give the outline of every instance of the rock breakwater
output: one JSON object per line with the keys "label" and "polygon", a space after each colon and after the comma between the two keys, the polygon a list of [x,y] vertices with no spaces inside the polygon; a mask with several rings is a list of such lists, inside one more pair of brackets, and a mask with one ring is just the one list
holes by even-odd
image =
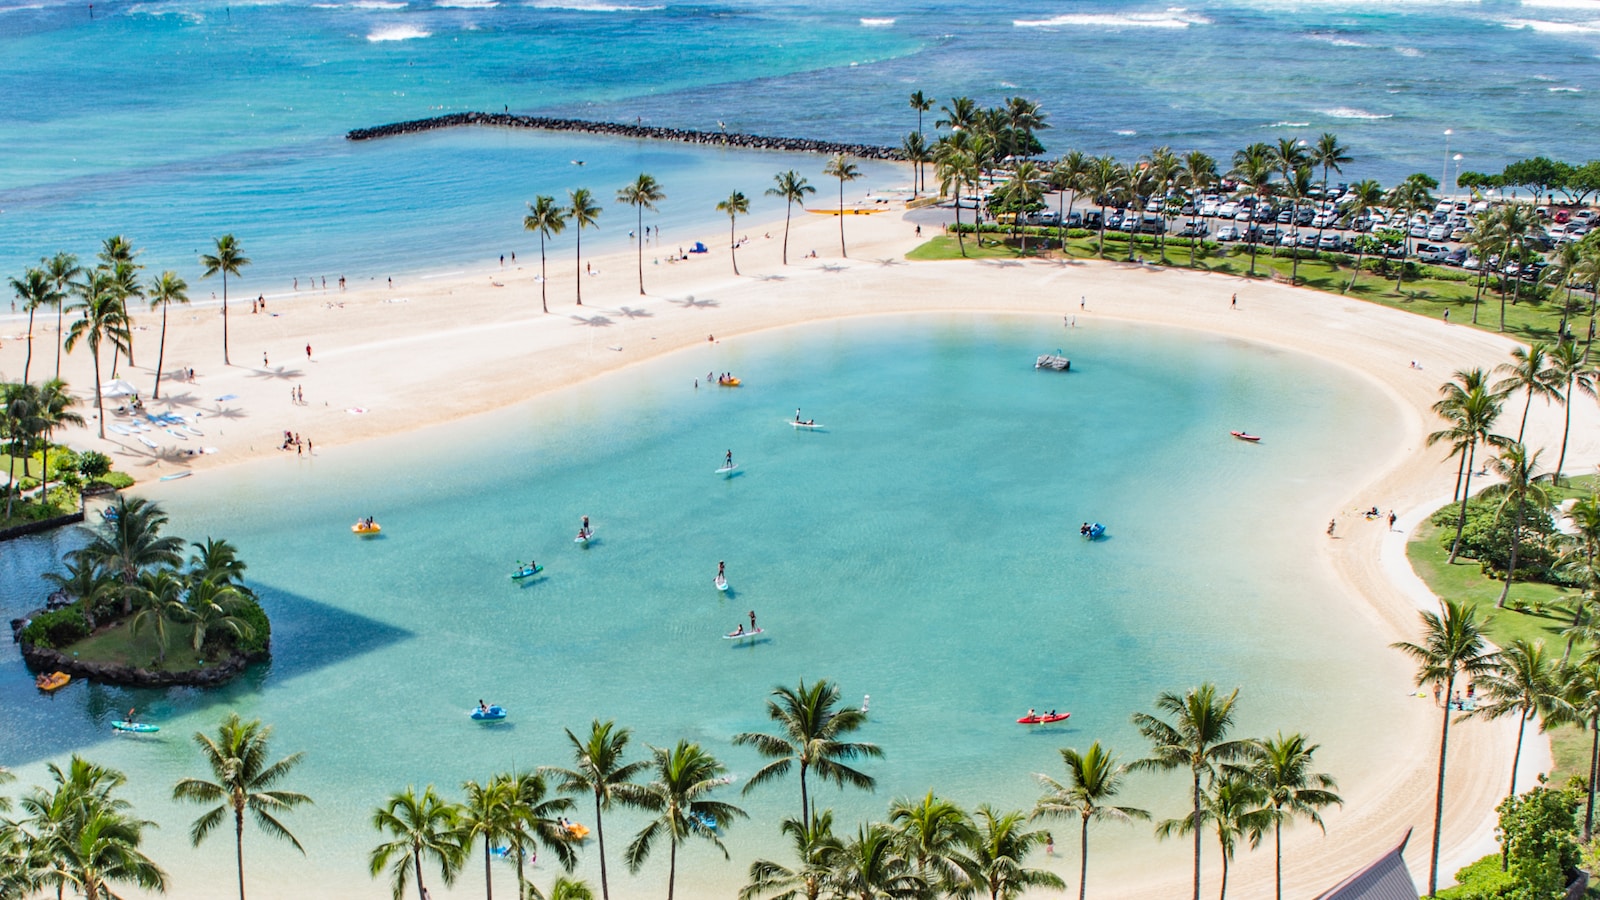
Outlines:
{"label": "rock breakwater", "polygon": [[519,128],[598,135],[612,137],[669,141],[744,149],[825,154],[838,154],[865,159],[899,161],[904,158],[897,148],[867,144],[834,142],[800,138],[775,137],[718,131],[714,132],[585,120],[477,112],[464,112],[352,130],[345,135],[348,140],[359,141],[410,134],[439,129],[470,126]]}

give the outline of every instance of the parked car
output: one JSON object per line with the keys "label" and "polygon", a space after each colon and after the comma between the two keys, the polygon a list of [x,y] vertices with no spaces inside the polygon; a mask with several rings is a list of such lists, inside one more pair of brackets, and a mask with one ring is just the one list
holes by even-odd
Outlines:
{"label": "parked car", "polygon": [[1104,225],[1104,217],[1100,210],[1092,210],[1082,213],[1082,226],[1091,230],[1098,230]]}
{"label": "parked car", "polygon": [[1201,221],[1196,220],[1187,222],[1175,233],[1180,237],[1206,237],[1208,229],[1205,223]]}
{"label": "parked car", "polygon": [[1320,238],[1318,245],[1319,250],[1332,252],[1342,250],[1342,241],[1339,236],[1331,234],[1326,234]]}
{"label": "parked car", "polygon": [[1416,224],[1411,226],[1408,233],[1411,238],[1422,239],[1427,237],[1429,228],[1426,224]]}
{"label": "parked car", "polygon": [[1303,232],[1298,239],[1298,244],[1300,247],[1314,249],[1318,247],[1318,238],[1315,232]]}
{"label": "parked car", "polygon": [[1235,201],[1229,201],[1219,205],[1215,214],[1219,217],[1231,219],[1235,217],[1239,211],[1239,204]]}
{"label": "parked car", "polygon": [[1233,225],[1224,225],[1216,232],[1215,236],[1216,240],[1223,242],[1232,242],[1242,240],[1242,235],[1239,229]]}
{"label": "parked car", "polygon": [[1427,239],[1431,241],[1441,241],[1447,239],[1451,230],[1445,224],[1436,224],[1429,228],[1426,234]]}
{"label": "parked car", "polygon": [[1464,248],[1457,248],[1446,255],[1445,262],[1451,265],[1462,266],[1470,253]]}

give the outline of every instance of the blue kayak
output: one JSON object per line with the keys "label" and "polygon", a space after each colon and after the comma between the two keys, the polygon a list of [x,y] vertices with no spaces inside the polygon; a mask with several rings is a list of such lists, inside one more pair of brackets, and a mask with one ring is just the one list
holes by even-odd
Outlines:
{"label": "blue kayak", "polygon": [[1095,540],[1102,536],[1105,532],[1105,527],[1102,523],[1095,522],[1090,527],[1087,533],[1084,534],[1084,537],[1089,540]]}
{"label": "blue kayak", "polygon": [[544,567],[540,565],[535,565],[531,567],[524,567],[510,574],[510,579],[517,580],[527,578],[542,572]]}
{"label": "blue kayak", "polygon": [[496,721],[505,719],[507,715],[506,711],[499,705],[490,705],[487,710],[476,708],[471,711],[470,716],[473,720],[480,721]]}

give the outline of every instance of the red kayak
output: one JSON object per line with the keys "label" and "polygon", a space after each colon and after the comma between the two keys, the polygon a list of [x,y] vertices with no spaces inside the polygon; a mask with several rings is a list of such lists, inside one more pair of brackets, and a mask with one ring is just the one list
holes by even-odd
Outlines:
{"label": "red kayak", "polygon": [[1246,432],[1234,430],[1230,432],[1231,435],[1238,439],[1250,442],[1258,442],[1262,439],[1260,436],[1252,435]]}
{"label": "red kayak", "polygon": [[1016,720],[1018,724],[1048,724],[1067,720],[1071,715],[1069,711],[1068,713],[1050,714],[1035,714],[1022,717]]}

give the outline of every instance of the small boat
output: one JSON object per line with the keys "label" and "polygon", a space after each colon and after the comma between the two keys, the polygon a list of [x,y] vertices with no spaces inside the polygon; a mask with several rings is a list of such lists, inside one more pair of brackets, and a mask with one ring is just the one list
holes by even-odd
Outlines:
{"label": "small boat", "polygon": [[570,837],[575,840],[584,840],[591,831],[588,827],[578,823],[573,822],[569,822],[564,826],[565,830]]}
{"label": "small boat", "polygon": [[1235,430],[1230,432],[1232,436],[1240,440],[1253,443],[1261,440],[1260,436],[1250,434],[1244,431]]}
{"label": "small boat", "polygon": [[728,378],[719,378],[717,383],[721,386],[728,387],[737,387],[741,386],[741,379],[734,377],[730,377]]}
{"label": "small boat", "polygon": [[714,470],[714,474],[725,475],[730,474],[738,468],[738,464],[734,463]]}
{"label": "small boat", "polygon": [[375,535],[381,532],[381,525],[375,522],[369,524],[365,522],[357,522],[351,526],[351,531],[356,534],[361,535]]}
{"label": "small boat", "polygon": [[189,477],[192,473],[188,471],[181,471],[179,472],[161,476],[159,480],[164,482],[167,481],[171,481]]}
{"label": "small boat", "polygon": [[811,421],[789,421],[788,424],[797,429],[816,429],[825,428],[822,424]]}
{"label": "small boat", "polygon": [[1049,724],[1064,721],[1070,718],[1071,712],[1066,713],[1051,713],[1026,715],[1016,720],[1018,724],[1032,725],[1037,724]]}
{"label": "small boat", "polygon": [[728,589],[728,583],[724,575],[719,575],[714,578],[714,586],[719,591],[726,592]]}
{"label": "small boat", "polygon": [[741,629],[734,632],[726,634],[721,637],[726,640],[733,640],[737,641],[755,637],[765,634],[764,629],[758,628],[747,630]]}
{"label": "small boat", "polygon": [[48,693],[60,689],[70,682],[71,674],[57,671],[52,673],[41,675],[36,679],[36,687],[40,690]]}
{"label": "small boat", "polygon": [[544,567],[540,565],[535,565],[531,566],[525,566],[510,574],[511,580],[518,580],[527,578],[542,572]]}
{"label": "small boat", "polygon": [[149,724],[124,721],[119,720],[111,723],[113,729],[120,732],[133,733],[155,733],[160,730],[158,726]]}
{"label": "small boat", "polygon": [[473,708],[470,713],[470,718],[476,721],[497,721],[505,719],[507,715],[506,711],[499,705],[490,705],[486,710],[482,708]]}
{"label": "small boat", "polygon": [[1094,522],[1090,526],[1088,531],[1083,533],[1084,538],[1091,541],[1100,538],[1105,532],[1106,528],[1102,523]]}
{"label": "small boat", "polygon": [[581,531],[575,536],[574,541],[575,543],[586,544],[594,537],[594,533],[592,529],[585,531]]}

